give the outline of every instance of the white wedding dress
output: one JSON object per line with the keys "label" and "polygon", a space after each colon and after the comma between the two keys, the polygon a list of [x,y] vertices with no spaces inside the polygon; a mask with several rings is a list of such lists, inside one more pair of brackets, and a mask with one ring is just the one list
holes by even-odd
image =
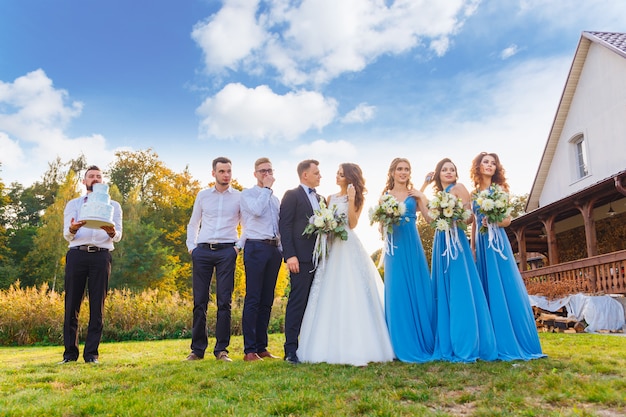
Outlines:
{"label": "white wedding dress", "polygon": [[[358,366],[364,366],[371,362],[393,361],[394,355],[384,315],[384,287],[379,273],[354,231],[348,228],[348,239],[344,241],[338,238],[332,240],[329,253],[324,264],[320,261],[311,289],[301,328],[299,344],[297,355],[302,362],[316,363],[347,364]],[[347,214],[347,196],[339,197],[334,195],[330,197],[329,207],[336,206],[338,211]]]}

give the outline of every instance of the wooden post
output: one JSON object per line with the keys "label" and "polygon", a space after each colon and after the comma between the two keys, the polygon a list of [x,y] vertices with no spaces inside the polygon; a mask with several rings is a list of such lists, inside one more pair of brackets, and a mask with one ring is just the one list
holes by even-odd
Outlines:
{"label": "wooden post", "polygon": [[596,234],[595,221],[593,217],[593,214],[595,199],[583,202],[582,203],[578,201],[574,202],[574,206],[581,212],[583,218],[585,230],[586,243],[587,249],[587,257],[597,256],[597,238]]}
{"label": "wooden post", "polygon": [[556,215],[554,214],[548,217],[540,218],[545,228],[546,232],[546,236],[548,248],[548,257],[549,265],[555,265],[559,263],[558,247],[556,238],[556,234],[554,228],[555,219]]}
{"label": "wooden post", "polygon": [[519,255],[519,270],[522,272],[527,269],[527,256],[526,247],[525,232],[526,226],[521,226],[521,227],[513,229],[515,235],[518,243]]}

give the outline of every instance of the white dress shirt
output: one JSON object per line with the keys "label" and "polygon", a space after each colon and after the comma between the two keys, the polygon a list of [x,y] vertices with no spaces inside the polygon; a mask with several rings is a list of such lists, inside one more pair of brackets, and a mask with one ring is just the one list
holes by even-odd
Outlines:
{"label": "white dress shirt", "polygon": [[72,218],[77,222],[79,218],[80,210],[87,198],[86,195],[74,199],[68,202],[64,211],[64,226],[63,233],[64,237],[69,243],[69,247],[85,245],[91,245],[108,249],[112,251],[114,247],[113,243],[121,241],[122,235],[122,211],[119,203],[112,200],[110,202],[114,209],[113,214],[113,222],[116,230],[115,234],[112,238],[102,229],[92,229],[83,226],[79,228],[76,234],[72,234],[69,230]]}
{"label": "white dress shirt", "polygon": [[278,226],[279,210],[280,203],[278,198],[274,195],[271,189],[260,187],[256,184],[253,188],[242,190],[241,197],[241,211],[243,227],[242,244],[245,244],[245,239],[272,239],[279,238]]}
{"label": "white dress shirt", "polygon": [[230,243],[238,241],[237,227],[240,220],[240,200],[241,192],[229,186],[229,188],[223,192],[219,192],[213,187],[200,191],[197,195],[195,200],[191,217],[187,229],[187,239],[186,244],[189,251],[194,250],[198,243]]}
{"label": "white dress shirt", "polygon": [[310,187],[304,184],[299,185],[303,188],[307,195],[311,203],[313,209],[315,210],[319,210],[320,206],[317,194],[313,192],[309,192]]}

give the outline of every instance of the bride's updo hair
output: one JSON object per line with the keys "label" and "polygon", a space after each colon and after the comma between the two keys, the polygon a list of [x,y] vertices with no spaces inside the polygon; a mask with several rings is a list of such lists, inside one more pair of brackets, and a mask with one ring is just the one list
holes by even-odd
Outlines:
{"label": "bride's updo hair", "polygon": [[351,163],[342,163],[341,166],[342,167],[344,176],[348,184],[352,184],[355,189],[355,207],[357,211],[361,208],[364,202],[364,195],[367,191],[361,168],[357,164]]}

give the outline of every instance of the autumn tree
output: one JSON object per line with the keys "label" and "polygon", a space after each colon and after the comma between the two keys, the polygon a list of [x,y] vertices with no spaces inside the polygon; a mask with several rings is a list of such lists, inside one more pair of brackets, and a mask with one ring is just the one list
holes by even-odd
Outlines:
{"label": "autumn tree", "polygon": [[53,202],[45,211],[41,219],[42,225],[38,227],[30,250],[24,260],[24,273],[20,280],[24,286],[38,285],[46,282],[51,289],[63,288],[64,258],[68,245],[63,236],[64,210],[68,202],[78,196],[77,187],[77,176],[75,172],[69,171],[66,176],[65,180],[58,188],[57,194]]}
{"label": "autumn tree", "polygon": [[11,283],[15,280],[14,275],[17,271],[14,260],[13,261],[14,255],[9,245],[8,233],[6,229],[6,224],[4,220],[5,216],[5,212],[9,201],[4,184],[0,178],[0,289],[9,287]]}

